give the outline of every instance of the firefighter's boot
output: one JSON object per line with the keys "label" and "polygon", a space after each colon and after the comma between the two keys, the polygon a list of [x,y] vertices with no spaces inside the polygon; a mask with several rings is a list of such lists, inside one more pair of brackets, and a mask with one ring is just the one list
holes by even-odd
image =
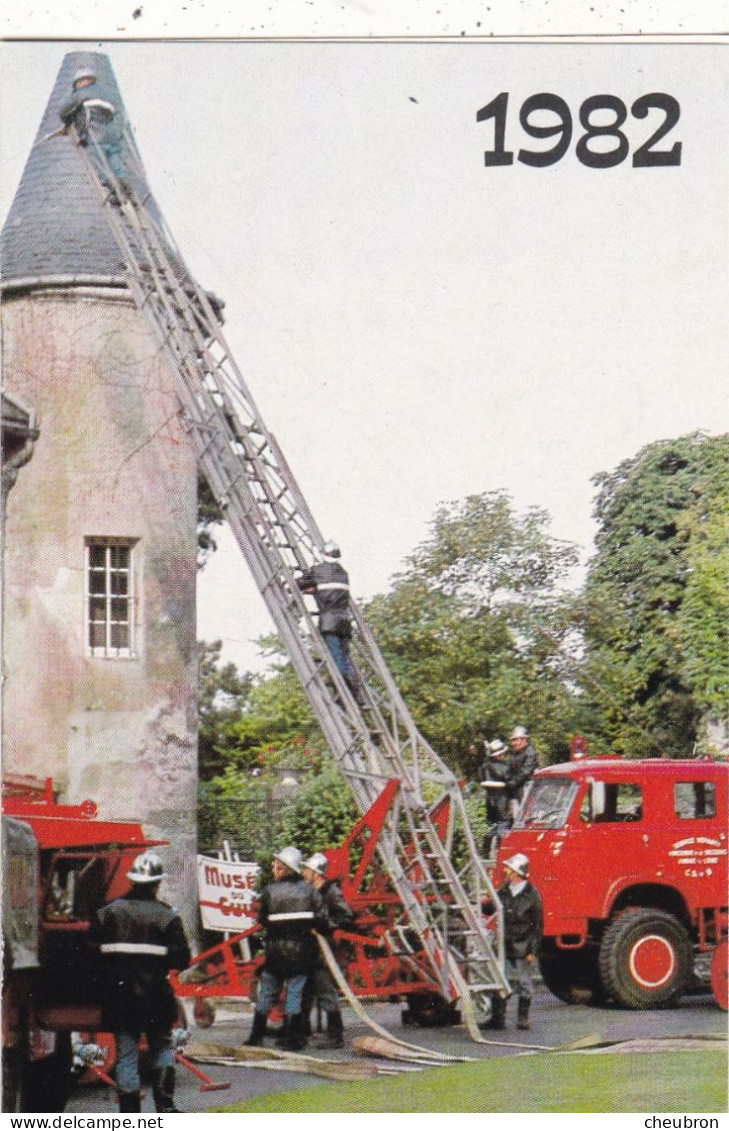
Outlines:
{"label": "firefighter's boot", "polygon": [[328,1048],[342,1048],[344,1045],[344,1036],[342,1016],[339,1010],[327,1011],[327,1031],[321,1047]]}
{"label": "firefighter's boot", "polygon": [[171,1065],[155,1071],[153,1079],[153,1095],[156,1112],[161,1113],[179,1113],[173,1102],[175,1083],[175,1069]]}
{"label": "firefighter's boot", "polygon": [[491,1016],[488,1021],[479,1025],[479,1029],[484,1030],[504,1030],[506,1026],[506,1011],[507,1005],[505,999],[497,996],[491,998],[492,1011]]}
{"label": "firefighter's boot", "polygon": [[304,1032],[301,1013],[295,1014],[286,1014],[284,1018],[284,1023],[281,1037],[277,1040],[276,1044],[282,1048],[289,1051],[299,1051],[305,1048],[307,1044],[307,1038]]}
{"label": "firefighter's boot", "polygon": [[274,1043],[276,1047],[286,1049],[290,1047],[291,1031],[291,1015],[286,1014],[283,1019],[282,1025],[276,1036]]}
{"label": "firefighter's boot", "polygon": [[119,1093],[119,1111],[122,1113],[141,1113],[141,1100],[139,1091],[131,1092]]}
{"label": "firefighter's boot", "polygon": [[253,1023],[251,1031],[248,1038],[245,1042],[246,1046],[258,1047],[262,1046],[267,1027],[267,1014],[256,1010],[253,1016]]}
{"label": "firefighter's boot", "polygon": [[529,1030],[531,1027],[529,1020],[529,1015],[531,999],[527,998],[518,998],[517,1029],[524,1030]]}

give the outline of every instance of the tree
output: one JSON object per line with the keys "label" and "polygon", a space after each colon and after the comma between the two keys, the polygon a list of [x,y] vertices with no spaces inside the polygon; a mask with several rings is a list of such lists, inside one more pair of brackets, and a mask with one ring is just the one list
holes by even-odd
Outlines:
{"label": "tree", "polygon": [[214,527],[220,525],[225,521],[223,512],[216,500],[203,474],[198,472],[198,512],[197,531],[198,553],[198,568],[203,569],[210,554],[218,548],[213,533]]}
{"label": "tree", "polygon": [[392,591],[371,601],[366,611],[384,655],[420,729],[447,762],[471,776],[477,770],[469,750],[474,739],[506,735],[516,722],[527,722],[548,762],[567,756],[573,712],[562,647],[571,632],[574,618],[571,598],[560,588],[577,560],[576,548],[548,535],[549,515],[535,507],[518,517],[507,493],[497,490],[439,506],[426,539],[406,561],[406,570],[395,576]]}
{"label": "tree", "polygon": [[683,656],[685,677],[706,720],[722,723],[726,734],[729,721],[729,437],[721,437],[709,442],[707,466],[691,489],[695,499],[679,519],[679,531],[688,537],[686,552],[686,588],[677,619],[678,640]]}
{"label": "tree", "polygon": [[222,642],[218,640],[208,643],[198,642],[198,754],[200,776],[204,781],[223,771],[228,760],[235,727],[244,709],[251,691],[253,677],[247,673],[241,675],[232,662],[221,665]]}
{"label": "tree", "polygon": [[717,588],[726,577],[727,559],[726,522],[729,437],[696,434],[652,443],[610,473],[596,476],[598,491],[595,512],[599,525],[596,554],[589,566],[584,598],[585,663],[581,672],[587,698],[600,719],[600,728],[615,749],[637,756],[690,756],[705,706],[726,707],[726,649],[721,663],[718,656],[726,641],[725,599],[717,599]]}

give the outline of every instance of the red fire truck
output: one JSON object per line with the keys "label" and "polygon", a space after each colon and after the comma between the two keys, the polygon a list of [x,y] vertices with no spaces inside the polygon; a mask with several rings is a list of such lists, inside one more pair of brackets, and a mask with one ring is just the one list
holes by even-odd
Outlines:
{"label": "red fire truck", "polygon": [[539,770],[530,785],[514,825],[500,842],[494,880],[503,882],[503,861],[518,851],[530,859],[530,878],[543,897],[545,930],[539,965],[545,984],[560,1000],[596,1003],[608,999],[625,1008],[646,1009],[673,1003],[695,982],[695,970],[711,962],[711,979],[716,1001],[726,1009],[727,915],[727,764],[711,760],[628,760],[612,756],[573,761]]}
{"label": "red fire truck", "polygon": [[3,1057],[3,1111],[63,1111],[71,1078],[71,1032],[98,1030],[101,1018],[90,972],[86,942],[94,909],[128,889],[125,874],[135,855],[151,843],[137,823],[98,820],[96,806],[91,800],[77,805],[58,805],[51,778],[44,781],[24,776],[9,776],[3,780],[3,981],[2,1004]]}

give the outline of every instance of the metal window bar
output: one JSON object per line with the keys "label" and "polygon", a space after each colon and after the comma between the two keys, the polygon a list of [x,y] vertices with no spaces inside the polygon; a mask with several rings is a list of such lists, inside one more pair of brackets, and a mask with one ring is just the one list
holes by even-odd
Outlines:
{"label": "metal window bar", "polygon": [[[444,996],[470,995],[487,1010],[489,1006],[478,994],[483,990],[505,993],[510,989],[504,974],[502,930],[497,930],[496,947],[482,920],[481,905],[489,898],[501,913],[489,876],[479,856],[457,778],[420,735],[355,601],[350,604],[358,635],[356,653],[367,701],[360,711],[319,633],[296,580],[296,571],[310,566],[322,552],[323,538],[276,443],[268,432],[234,361],[207,295],[192,279],[151,195],[119,204],[126,195],[114,177],[98,144],[92,140],[93,159],[84,147],[78,149],[125,261],[129,288],[178,378],[178,392],[202,469],[229,522],[324,733],[362,813],[377,797],[384,781],[396,775],[401,781],[402,808],[410,842],[391,820],[391,841],[383,860],[408,916],[442,981]],[[473,933],[478,974],[458,968],[430,902],[422,899],[407,873],[409,842],[438,904],[450,903]],[[472,863],[466,888],[449,855],[457,829]],[[445,797],[449,800],[449,823],[443,843],[430,818],[430,807]],[[131,138],[126,157],[132,157],[135,184],[147,182]],[[425,846],[438,867],[431,870],[424,854]]]}
{"label": "metal window bar", "polygon": [[[89,650],[92,654],[110,657],[129,657],[134,655],[134,577],[131,545],[91,540],[86,543],[86,630]],[[103,644],[95,638],[94,628],[100,628],[103,635]],[[94,550],[101,551],[101,561],[98,565],[94,561]],[[121,561],[114,562],[114,554],[122,555]],[[101,606],[103,615],[95,615]]]}

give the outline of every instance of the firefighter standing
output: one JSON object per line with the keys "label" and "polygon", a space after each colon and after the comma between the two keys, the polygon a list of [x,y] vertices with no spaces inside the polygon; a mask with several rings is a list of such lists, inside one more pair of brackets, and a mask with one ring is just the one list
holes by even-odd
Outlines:
{"label": "firefighter standing", "polygon": [[341,564],[341,552],[337,544],[330,540],[325,543],[322,560],[303,572],[297,580],[299,587],[306,593],[315,596],[318,610],[318,626],[338,669],[344,678],[356,701],[360,706],[364,704],[364,697],[360,675],[351,660],[350,647],[352,628],[349,600],[350,591],[348,574]]}
{"label": "firefighter standing", "polygon": [[509,800],[510,816],[512,820],[516,815],[525,790],[526,785],[531,779],[538,766],[538,760],[536,752],[530,741],[527,729],[523,726],[516,726],[511,735],[509,741],[511,749],[508,760],[509,768]]}
{"label": "firefighter standing", "polygon": [[498,738],[486,745],[486,758],[480,770],[481,784],[485,791],[486,801],[486,817],[487,825],[483,848],[484,856],[489,858],[493,845],[502,837],[509,825],[509,801],[508,786],[510,775],[510,768],[505,756],[509,753],[508,747]]}
{"label": "firefighter standing", "polygon": [[182,970],[190,964],[190,949],[178,911],[157,898],[160,883],[166,874],[158,856],[150,851],[136,857],[127,876],[133,886],[128,893],[99,909],[92,930],[92,943],[98,950],[103,1023],[115,1035],[117,1053],[116,1076],[121,1112],[141,1112],[138,1045],[141,1034],[146,1033],[153,1070],[153,1093],[156,1112],[177,1113],[173,1100],[175,1077],[172,1030],[177,1016],[176,1001],[167,977],[170,970]]}
{"label": "firefighter standing", "polygon": [[287,1049],[301,1049],[307,1044],[302,1022],[302,1000],[305,982],[317,964],[319,950],[313,930],[327,931],[328,923],[322,897],[301,875],[301,853],[295,847],[286,847],[273,857],[273,882],[265,887],[261,895],[258,919],[266,931],[266,954],[251,1031],[245,1044],[249,1046],[261,1046],[266,1032],[267,1019],[284,984],[286,988],[284,1026],[280,1044]]}
{"label": "firefighter standing", "polygon": [[[506,881],[497,892],[503,908],[505,964],[505,971],[508,981],[517,995],[517,1029],[526,1030],[530,1029],[529,1015],[533,990],[532,973],[537,956],[542,934],[542,903],[538,890],[528,881],[529,861],[526,855],[518,853],[504,861]],[[492,1017],[482,1028],[501,1030],[505,1028],[507,1002],[505,998],[494,997],[492,1001]]]}
{"label": "firefighter standing", "polygon": [[[309,1021],[312,1004],[316,1001],[327,1016],[327,1030],[321,1045],[326,1048],[342,1048],[344,1043],[342,1018],[336,984],[321,954],[318,963],[307,981],[304,996],[303,1016],[305,1025],[310,1029]],[[328,861],[324,853],[316,853],[303,864],[303,877],[318,890],[324,901],[331,930],[345,929],[354,922],[354,913],[345,900],[338,882],[326,879]]]}
{"label": "firefighter standing", "polygon": [[[90,153],[95,154],[93,142],[97,143],[112,174],[125,196],[129,196],[130,186],[123,155],[123,120],[116,108],[108,91],[99,83],[94,67],[81,67],[74,75],[72,83],[73,92],[60,106],[59,115],[65,126],[75,125],[82,145],[90,147]],[[115,186],[109,183],[109,175],[101,162],[95,160],[102,183],[109,189],[115,192]]]}

